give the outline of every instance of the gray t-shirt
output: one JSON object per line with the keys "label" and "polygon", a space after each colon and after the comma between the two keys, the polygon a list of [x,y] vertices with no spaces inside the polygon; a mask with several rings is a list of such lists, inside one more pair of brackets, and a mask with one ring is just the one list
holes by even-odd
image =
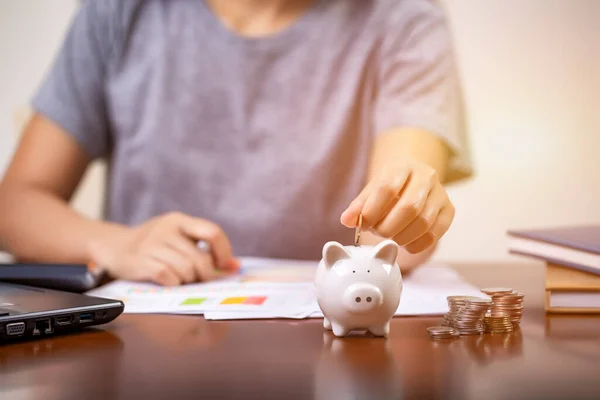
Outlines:
{"label": "gray t-shirt", "polygon": [[103,157],[111,161],[104,218],[131,226],[172,210],[215,221],[226,231],[236,255],[319,259],[323,244],[330,239],[352,244],[354,232],[339,223],[341,213],[364,186],[370,147],[376,134],[395,127],[412,126],[426,129],[444,139],[453,151],[450,176],[470,175],[470,164],[465,141],[461,98],[449,32],[442,8],[433,0],[320,0],[291,26],[280,32],[264,38],[244,38],[225,27],[202,0],[86,0],[76,17],[53,66],[33,102],[33,108],[64,128],[94,158]]}

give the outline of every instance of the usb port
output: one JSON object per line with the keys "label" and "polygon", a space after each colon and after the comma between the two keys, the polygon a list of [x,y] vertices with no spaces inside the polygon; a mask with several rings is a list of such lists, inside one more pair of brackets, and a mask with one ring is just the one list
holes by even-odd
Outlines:
{"label": "usb port", "polygon": [[94,321],[93,320],[93,315],[90,313],[83,313],[85,314],[80,314],[79,319],[80,323],[85,323]]}
{"label": "usb port", "polygon": [[6,331],[7,335],[11,335],[11,336],[24,334],[25,330],[25,323],[23,322],[19,322],[17,323],[11,323],[6,325]]}
{"label": "usb port", "polygon": [[57,317],[56,320],[56,324],[60,326],[70,325],[73,321],[74,317],[71,315],[67,316]]}

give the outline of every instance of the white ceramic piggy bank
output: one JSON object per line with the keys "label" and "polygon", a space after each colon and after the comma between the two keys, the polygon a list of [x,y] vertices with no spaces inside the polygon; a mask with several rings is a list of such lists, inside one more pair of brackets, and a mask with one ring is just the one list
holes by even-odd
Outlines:
{"label": "white ceramic piggy bank", "polygon": [[374,246],[344,246],[337,242],[327,242],[323,249],[323,257],[316,272],[315,283],[318,303],[324,315],[324,329],[331,329],[336,336],[345,336],[349,331],[357,329],[366,330],[377,336],[389,336],[390,322],[399,305],[402,291],[402,276],[396,261],[399,248],[393,240],[385,240]]}

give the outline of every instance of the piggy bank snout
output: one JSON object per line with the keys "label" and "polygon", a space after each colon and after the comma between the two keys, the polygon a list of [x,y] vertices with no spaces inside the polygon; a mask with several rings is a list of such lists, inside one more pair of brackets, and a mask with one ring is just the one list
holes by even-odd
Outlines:
{"label": "piggy bank snout", "polygon": [[383,296],[380,289],[372,284],[360,283],[351,285],[345,290],[344,297],[344,304],[349,310],[356,311],[367,311],[380,305],[383,303]]}

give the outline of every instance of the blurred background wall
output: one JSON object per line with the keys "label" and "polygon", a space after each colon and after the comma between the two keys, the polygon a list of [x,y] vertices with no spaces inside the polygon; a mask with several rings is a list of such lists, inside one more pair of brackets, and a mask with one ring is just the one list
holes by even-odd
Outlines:
{"label": "blurred background wall", "polygon": [[[447,11],[453,31],[468,111],[469,134],[476,174],[472,179],[450,188],[450,194],[457,208],[455,222],[435,257],[444,261],[492,261],[519,260],[506,253],[506,229],[541,227],[569,224],[600,223],[600,27],[600,0],[441,0]],[[27,116],[27,105],[48,68],[77,7],[77,0],[6,0],[0,2],[0,175],[3,174],[18,140],[21,124]],[[89,171],[74,200],[74,207],[92,217],[99,217],[103,188],[102,183],[103,165],[97,163]]]}

